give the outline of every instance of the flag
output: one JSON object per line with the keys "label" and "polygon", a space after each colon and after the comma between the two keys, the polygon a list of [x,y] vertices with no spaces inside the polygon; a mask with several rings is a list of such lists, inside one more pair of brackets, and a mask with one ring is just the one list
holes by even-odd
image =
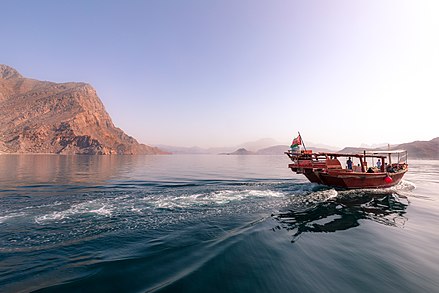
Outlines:
{"label": "flag", "polygon": [[291,146],[293,148],[297,147],[302,144],[302,140],[300,134],[299,136],[293,139]]}

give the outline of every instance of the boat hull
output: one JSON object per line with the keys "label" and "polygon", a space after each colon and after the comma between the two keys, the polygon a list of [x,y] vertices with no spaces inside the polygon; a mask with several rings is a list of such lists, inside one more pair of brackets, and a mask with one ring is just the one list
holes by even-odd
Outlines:
{"label": "boat hull", "polygon": [[313,162],[310,160],[302,160],[298,162],[291,164],[288,166],[291,170],[297,174],[303,174],[310,182],[314,183],[323,184],[323,182],[321,181],[317,172],[322,170],[326,167],[326,163],[317,163]]}
{"label": "boat hull", "polygon": [[312,170],[305,170],[303,173],[308,180],[313,183],[324,184],[320,178],[317,172],[313,172]]}
{"label": "boat hull", "polygon": [[[344,172],[319,172],[318,176],[322,183],[322,184],[334,187],[341,188],[352,189],[375,188],[387,188],[395,185],[399,183],[407,170],[403,170],[396,173],[358,173],[350,172],[352,173]],[[393,180],[386,180],[386,177],[389,177]]]}

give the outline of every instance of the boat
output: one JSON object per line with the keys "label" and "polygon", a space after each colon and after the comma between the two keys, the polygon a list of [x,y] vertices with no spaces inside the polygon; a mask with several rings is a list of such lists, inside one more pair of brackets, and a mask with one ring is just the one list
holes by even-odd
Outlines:
{"label": "boat", "polygon": [[[298,174],[302,174],[311,182],[325,185],[337,188],[346,189],[381,188],[385,188],[393,186],[399,183],[404,175],[408,171],[407,154],[407,150],[369,151],[364,151],[360,153],[313,152],[305,149],[300,151],[292,149],[285,152],[292,161],[288,166],[292,171]],[[343,162],[346,158],[346,165],[342,166],[340,158]]]}

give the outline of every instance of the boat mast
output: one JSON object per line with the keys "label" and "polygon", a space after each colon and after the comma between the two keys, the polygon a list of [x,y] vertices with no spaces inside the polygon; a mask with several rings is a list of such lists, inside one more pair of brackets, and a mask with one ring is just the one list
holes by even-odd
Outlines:
{"label": "boat mast", "polygon": [[306,152],[306,147],[304,142],[299,131],[298,132],[299,136],[301,140],[301,144],[302,143],[305,150]]}
{"label": "boat mast", "polygon": [[390,149],[390,144],[388,144],[388,151],[389,153],[388,154],[389,164],[391,167],[392,163]]}

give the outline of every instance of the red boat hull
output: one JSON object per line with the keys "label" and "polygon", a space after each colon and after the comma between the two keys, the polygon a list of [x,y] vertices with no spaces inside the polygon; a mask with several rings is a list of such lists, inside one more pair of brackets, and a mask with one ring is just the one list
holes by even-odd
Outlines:
{"label": "red boat hull", "polygon": [[318,170],[322,170],[326,168],[326,164],[322,162],[321,163],[317,163],[313,162],[310,160],[302,160],[300,161],[289,165],[288,167],[294,172],[298,174],[303,174],[310,182],[314,183],[323,184],[318,175],[316,172]]}
{"label": "red boat hull", "polygon": [[[407,170],[403,170],[396,173],[365,173],[343,172],[327,172],[323,171],[317,173],[322,183],[326,185],[341,188],[355,189],[370,188],[385,188],[393,186],[399,183],[402,178]],[[390,177],[392,180],[386,179],[386,177]]]}
{"label": "red boat hull", "polygon": [[324,184],[320,178],[317,173],[310,170],[305,170],[304,173],[303,173],[308,180],[313,183]]}

